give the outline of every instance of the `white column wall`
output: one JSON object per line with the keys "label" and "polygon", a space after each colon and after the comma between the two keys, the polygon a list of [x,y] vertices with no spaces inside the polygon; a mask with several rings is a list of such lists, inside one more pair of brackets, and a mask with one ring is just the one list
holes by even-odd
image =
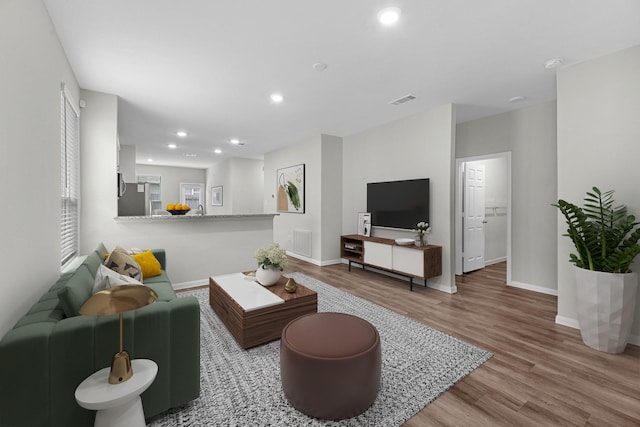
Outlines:
{"label": "white column wall", "polygon": [[276,199],[277,195],[277,182],[276,174],[279,169],[305,163],[305,214],[281,212],[274,219],[274,240],[289,251],[292,246],[292,230],[297,229],[312,231],[312,259],[319,263],[321,258],[321,232],[322,210],[321,199],[322,179],[321,156],[322,136],[318,135],[305,141],[266,154],[264,158],[264,213],[277,213]]}

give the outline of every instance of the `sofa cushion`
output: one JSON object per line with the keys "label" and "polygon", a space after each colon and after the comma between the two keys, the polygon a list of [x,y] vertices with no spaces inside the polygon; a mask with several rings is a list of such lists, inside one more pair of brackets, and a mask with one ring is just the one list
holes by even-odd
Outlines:
{"label": "sofa cushion", "polygon": [[156,293],[158,297],[157,301],[166,301],[166,302],[174,300],[177,298],[176,294],[173,288],[170,283],[166,282],[158,282],[156,283],[145,283],[145,286],[149,287]]}
{"label": "sofa cushion", "polygon": [[117,246],[111,253],[105,262],[105,265],[109,268],[121,274],[127,275],[139,281],[142,281],[142,273],[138,264],[128,252],[120,247]]}
{"label": "sofa cushion", "polygon": [[78,316],[81,305],[91,296],[91,294],[94,282],[94,278],[86,265],[80,265],[74,273],[58,291],[58,296],[65,314],[68,317]]}
{"label": "sofa cushion", "polygon": [[156,258],[150,250],[146,250],[146,251],[139,253],[131,255],[138,263],[140,267],[142,272],[143,282],[150,278],[158,276],[162,274],[160,262]]}

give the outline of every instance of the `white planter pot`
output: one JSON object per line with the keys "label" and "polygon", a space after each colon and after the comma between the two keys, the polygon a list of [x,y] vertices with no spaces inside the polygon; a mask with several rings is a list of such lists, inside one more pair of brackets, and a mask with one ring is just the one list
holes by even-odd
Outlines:
{"label": "white planter pot", "polygon": [[275,268],[269,267],[265,268],[261,266],[256,271],[256,277],[259,283],[264,286],[271,286],[277,283],[281,275],[281,271]]}
{"label": "white planter pot", "polygon": [[618,274],[593,271],[575,267],[576,277],[576,296],[578,320],[583,341],[588,346],[598,350],[610,353],[620,353],[624,351],[631,332],[633,321],[638,283],[637,273]]}

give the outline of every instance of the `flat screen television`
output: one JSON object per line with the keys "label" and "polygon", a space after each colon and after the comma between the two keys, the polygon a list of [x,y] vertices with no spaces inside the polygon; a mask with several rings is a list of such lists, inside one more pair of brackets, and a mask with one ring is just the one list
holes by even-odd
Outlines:
{"label": "flat screen television", "polygon": [[420,179],[367,183],[367,211],[371,213],[371,220],[372,226],[402,229],[414,229],[417,223],[422,221],[429,222],[429,178]]}

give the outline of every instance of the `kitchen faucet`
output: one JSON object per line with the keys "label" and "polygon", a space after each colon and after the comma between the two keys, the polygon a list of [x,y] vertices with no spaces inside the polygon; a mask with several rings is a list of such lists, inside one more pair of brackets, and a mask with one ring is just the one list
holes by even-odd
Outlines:
{"label": "kitchen faucet", "polygon": [[198,205],[198,209],[200,212],[200,216],[204,216],[204,208],[202,204],[200,204]]}

